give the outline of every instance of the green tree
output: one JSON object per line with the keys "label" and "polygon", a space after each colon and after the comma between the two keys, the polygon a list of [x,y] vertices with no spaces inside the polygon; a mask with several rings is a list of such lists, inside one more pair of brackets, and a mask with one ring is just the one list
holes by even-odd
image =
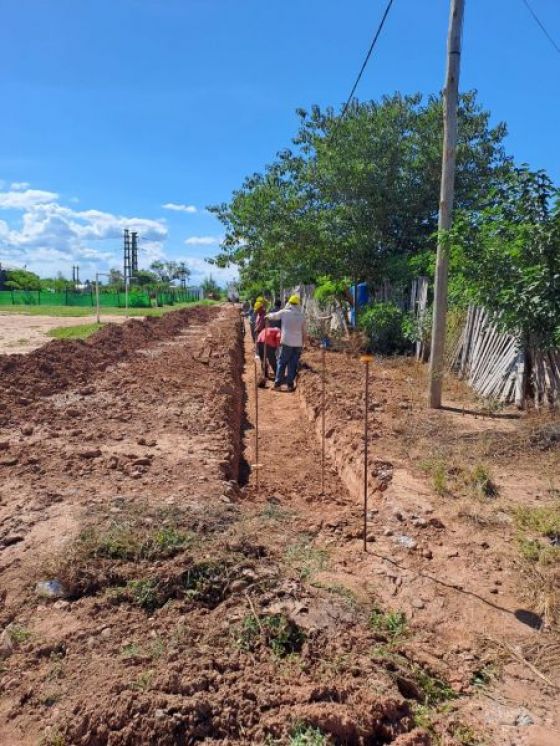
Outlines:
{"label": "green tree", "polygon": [[7,278],[5,285],[8,289],[17,290],[41,290],[41,279],[37,274],[23,269],[7,270]]}
{"label": "green tree", "polygon": [[512,170],[504,182],[492,190],[479,210],[457,214],[450,240],[451,262],[451,298],[457,302],[473,301],[484,306],[494,314],[497,321],[506,331],[518,333],[525,343],[543,348],[560,345],[560,207],[558,202],[559,192],[544,171],[533,172],[525,167]]}
{"label": "green tree", "polygon": [[216,281],[210,276],[204,279],[201,285],[202,290],[205,298],[214,299],[219,299],[222,292],[220,287]]}
{"label": "green tree", "polygon": [[[433,237],[437,224],[442,138],[442,99],[434,96],[424,101],[421,95],[405,96],[396,93],[377,102],[353,103],[344,119],[331,109],[312,108],[310,112],[300,111],[300,128],[293,142],[294,149],[281,152],[262,174],[253,174],[233,195],[229,203],[210,208],[226,228],[221,254],[214,260],[220,266],[239,264],[242,283],[274,281],[277,285],[311,281],[324,274],[337,280],[347,276],[374,283],[391,274],[405,280],[408,258],[433,249]],[[500,183],[511,167],[502,145],[506,126],[490,127],[489,114],[481,109],[473,92],[461,96],[456,197],[458,208],[473,209],[492,186]]]}

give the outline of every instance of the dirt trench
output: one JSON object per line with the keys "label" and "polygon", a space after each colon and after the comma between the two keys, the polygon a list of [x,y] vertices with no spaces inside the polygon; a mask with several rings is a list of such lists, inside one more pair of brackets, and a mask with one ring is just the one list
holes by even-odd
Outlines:
{"label": "dirt trench", "polygon": [[[466,744],[482,743],[546,746],[555,726],[552,692],[541,685],[541,703],[536,702],[536,682],[523,666],[507,668],[503,686],[487,684],[488,660],[474,638],[480,616],[498,632],[506,604],[513,603],[509,565],[498,567],[499,547],[482,566],[485,590],[468,575],[473,560],[464,531],[420,475],[395,457],[392,430],[407,413],[399,370],[388,372],[386,404],[376,409],[370,523],[375,541],[362,552],[360,500],[355,493],[360,462],[360,376],[353,361],[331,358],[328,419],[330,457],[325,492],[321,494],[319,443],[314,433],[317,415],[317,352],[307,351],[297,395],[260,390],[260,485],[257,491],[254,448],[255,400],[253,350],[234,309],[223,307],[171,314],[160,324],[133,322],[79,347],[47,346],[33,355],[0,360],[13,377],[1,428],[0,541],[0,651],[0,743],[44,746],[220,743],[225,744]],[[38,596],[36,582],[56,578],[65,586],[61,599]],[[520,676],[533,722],[518,721]],[[485,599],[491,586],[500,588],[490,612]],[[397,536],[410,536],[414,549],[394,543]],[[496,537],[477,534],[477,553],[483,553],[482,542]]]}

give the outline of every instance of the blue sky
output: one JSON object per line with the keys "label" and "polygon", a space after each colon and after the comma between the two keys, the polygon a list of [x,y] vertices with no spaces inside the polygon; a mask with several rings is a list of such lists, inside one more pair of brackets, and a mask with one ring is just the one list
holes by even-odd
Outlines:
{"label": "blue sky", "polygon": [[[203,209],[210,204],[226,200],[247,174],[260,169],[288,144],[297,124],[295,108],[341,103],[348,94],[386,0],[51,0],[14,0],[2,3],[0,29],[0,97],[0,262],[50,275],[60,271],[70,276],[72,263],[80,263],[82,278],[119,263],[122,227],[137,228],[142,238],[141,264],[163,257],[187,260],[196,282],[209,271],[202,259],[216,252],[222,226]],[[507,146],[516,159],[544,169],[560,184],[560,97],[560,58],[530,16],[521,0],[467,0],[461,88],[478,88],[481,102],[492,111],[494,121],[506,120],[509,130]],[[365,100],[393,91],[435,93],[442,87],[449,0],[397,0],[357,95]],[[560,3],[556,0],[529,1],[560,45]],[[223,281],[228,273],[213,272]]]}

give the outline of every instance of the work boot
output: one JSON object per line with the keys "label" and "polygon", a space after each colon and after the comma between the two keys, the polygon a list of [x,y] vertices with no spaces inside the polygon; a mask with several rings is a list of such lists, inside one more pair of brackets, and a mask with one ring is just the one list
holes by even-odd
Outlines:
{"label": "work boot", "polygon": [[281,384],[275,382],[273,388],[276,391],[280,391],[281,389]]}
{"label": "work boot", "polygon": [[287,391],[290,392],[294,392],[295,390],[295,385],[292,383],[287,385]]}

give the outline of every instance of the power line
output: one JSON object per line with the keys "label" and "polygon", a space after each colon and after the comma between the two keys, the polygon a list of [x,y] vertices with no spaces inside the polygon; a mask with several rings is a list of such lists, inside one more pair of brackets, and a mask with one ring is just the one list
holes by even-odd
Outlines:
{"label": "power line", "polygon": [[352,88],[347,100],[344,106],[341,117],[344,117],[365,70],[373,52],[383,28],[388,15],[395,0],[389,0],[376,32],[361,68]]}
{"label": "power line", "polygon": [[560,46],[556,42],[534,11],[528,1],[529,0],[523,0],[523,2],[535,21],[541,29],[549,41],[560,55]]}

